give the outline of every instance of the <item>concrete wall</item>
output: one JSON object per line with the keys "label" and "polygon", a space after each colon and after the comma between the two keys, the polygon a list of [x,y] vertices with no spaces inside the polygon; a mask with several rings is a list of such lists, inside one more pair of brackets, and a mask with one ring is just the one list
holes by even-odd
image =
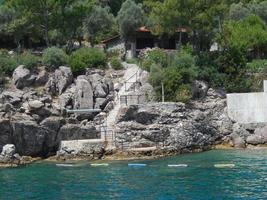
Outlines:
{"label": "concrete wall", "polygon": [[263,92],[261,93],[247,93],[233,94],[229,94],[228,93],[227,98],[228,116],[233,120],[237,122],[246,124],[251,123],[258,123],[267,122],[267,92]]}

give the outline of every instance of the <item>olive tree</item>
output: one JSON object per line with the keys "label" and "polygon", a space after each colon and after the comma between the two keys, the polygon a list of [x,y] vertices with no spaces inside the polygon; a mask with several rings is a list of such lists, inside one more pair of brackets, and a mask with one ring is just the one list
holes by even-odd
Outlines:
{"label": "olive tree", "polygon": [[94,6],[91,12],[85,20],[84,19],[83,27],[86,34],[87,35],[88,35],[91,45],[94,46],[94,40],[97,34],[98,34],[101,32],[111,28],[114,22],[114,16],[110,13],[108,7]]}
{"label": "olive tree", "polygon": [[123,3],[121,8],[119,12],[117,17],[117,21],[119,26],[119,31],[122,38],[124,39],[125,43],[125,50],[128,41],[130,38],[135,32],[137,28],[144,24],[144,12],[142,8],[141,4],[137,4],[133,1],[132,0],[128,0]]}

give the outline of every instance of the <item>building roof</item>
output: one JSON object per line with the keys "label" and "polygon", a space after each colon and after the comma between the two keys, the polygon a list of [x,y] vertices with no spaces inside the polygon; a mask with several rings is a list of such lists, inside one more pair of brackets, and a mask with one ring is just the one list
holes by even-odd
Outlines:
{"label": "building roof", "polygon": [[[108,38],[100,42],[105,44],[112,41],[113,40],[120,39],[120,35],[115,35],[115,36]],[[142,26],[140,27],[135,31],[138,32],[145,32],[149,33],[151,32],[146,26]],[[188,29],[184,28],[177,28],[175,32],[178,33],[182,32],[183,33],[187,33],[188,31]]]}
{"label": "building roof", "polygon": [[104,43],[104,44],[109,42],[113,40],[119,39],[120,37],[120,35],[115,35],[115,36],[108,38],[100,42],[103,43]]}
{"label": "building roof", "polygon": [[[150,32],[150,30],[145,26],[141,26],[143,27],[138,28],[137,31],[138,32]],[[188,32],[188,29],[184,28],[177,28],[175,32],[182,32],[184,33]]]}

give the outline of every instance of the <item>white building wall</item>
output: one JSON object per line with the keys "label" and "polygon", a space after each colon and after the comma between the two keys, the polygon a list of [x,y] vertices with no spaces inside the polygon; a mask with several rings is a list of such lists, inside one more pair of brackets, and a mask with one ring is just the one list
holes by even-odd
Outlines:
{"label": "white building wall", "polygon": [[229,94],[228,93],[227,98],[228,116],[233,120],[237,122],[245,124],[252,123],[260,123],[267,122],[267,92],[263,92],[261,93],[247,93],[233,94]]}

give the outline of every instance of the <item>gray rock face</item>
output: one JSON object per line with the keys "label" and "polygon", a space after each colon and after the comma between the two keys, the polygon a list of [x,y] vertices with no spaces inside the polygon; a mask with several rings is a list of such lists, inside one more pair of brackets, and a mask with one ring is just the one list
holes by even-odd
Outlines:
{"label": "gray rock face", "polygon": [[3,146],[6,144],[8,144],[12,142],[12,128],[10,124],[10,121],[7,119],[0,119],[0,131],[1,129],[0,138],[0,151],[1,151]]}
{"label": "gray rock face", "polygon": [[16,143],[17,151],[22,155],[30,156],[35,155],[42,156],[44,152],[44,143],[47,132],[48,131],[38,126],[35,122],[31,121],[14,121],[16,122],[12,122],[13,132],[13,140],[15,145]]}
{"label": "gray rock face", "polygon": [[75,141],[66,141],[62,142],[59,151],[58,150],[57,155],[59,158],[61,157],[65,159],[68,158],[73,158],[77,157],[86,156],[87,160],[89,158],[88,155],[90,155],[92,160],[93,159],[97,158],[98,159],[102,157],[104,153],[104,146],[105,146],[103,142],[95,141],[96,142],[90,141],[91,142],[84,140],[77,140]]}
{"label": "gray rock face", "polygon": [[44,85],[46,84],[49,78],[49,76],[48,72],[44,69],[42,69],[37,76],[35,81],[35,85],[39,86]]}
{"label": "gray rock face", "polygon": [[25,87],[29,86],[33,84],[36,78],[36,76],[32,75],[29,69],[26,68],[22,65],[21,65],[15,69],[12,76],[12,80],[14,85],[19,89],[23,89]]}
{"label": "gray rock face", "polygon": [[91,126],[88,125],[84,126],[77,124],[67,124],[63,126],[62,126],[60,130],[58,135],[58,139],[59,141],[64,140],[69,140],[86,139],[91,139],[100,138],[100,134],[96,129],[95,127]]}
{"label": "gray rock face", "polygon": [[78,77],[78,78],[76,81],[76,86],[74,96],[74,108],[79,109],[85,108],[89,109],[93,108],[94,103],[93,100],[93,92],[91,84],[84,78],[82,77]]}
{"label": "gray rock face", "polygon": [[61,66],[51,75],[46,85],[46,90],[52,94],[53,95],[59,95],[63,93],[68,86],[72,83],[73,79],[73,75],[71,70],[69,67]]}
{"label": "gray rock face", "polygon": [[95,104],[94,108],[97,109],[102,109],[102,111],[105,107],[107,105],[108,101],[106,98],[96,98],[95,100]]}
{"label": "gray rock face", "polygon": [[190,103],[190,106],[180,103],[153,103],[135,106],[131,106],[122,113],[118,121],[119,134],[118,132],[116,136],[117,145],[126,144],[131,148],[138,147],[156,146],[173,150],[174,151],[191,151],[195,149],[206,149],[220,141],[222,141],[224,137],[231,134],[233,125],[231,121],[227,116],[225,108],[226,106],[226,100],[218,95],[214,90],[210,90],[207,97],[202,101],[195,101]]}

